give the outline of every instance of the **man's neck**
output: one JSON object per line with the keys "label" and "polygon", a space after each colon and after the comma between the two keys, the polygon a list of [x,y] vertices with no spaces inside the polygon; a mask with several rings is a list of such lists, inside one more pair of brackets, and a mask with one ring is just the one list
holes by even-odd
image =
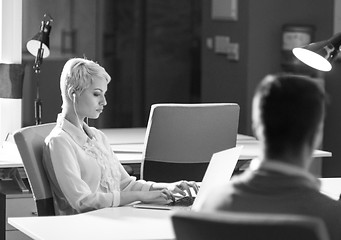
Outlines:
{"label": "man's neck", "polygon": [[310,147],[306,146],[302,147],[300,151],[292,151],[288,150],[284,151],[284,153],[276,155],[272,154],[272,156],[266,153],[270,151],[264,151],[263,160],[267,161],[267,160],[283,162],[284,163],[290,164],[303,169],[308,170],[311,164],[312,160],[312,151]]}

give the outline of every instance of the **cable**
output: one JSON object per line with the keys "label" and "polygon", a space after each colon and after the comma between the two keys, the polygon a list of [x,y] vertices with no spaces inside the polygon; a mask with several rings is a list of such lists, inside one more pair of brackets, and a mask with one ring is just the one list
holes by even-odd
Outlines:
{"label": "cable", "polygon": [[77,120],[82,131],[84,132],[83,125],[79,119],[78,113],[77,112],[75,103],[76,101],[76,93],[74,93],[72,94],[73,98],[73,106],[75,114],[76,114]]}

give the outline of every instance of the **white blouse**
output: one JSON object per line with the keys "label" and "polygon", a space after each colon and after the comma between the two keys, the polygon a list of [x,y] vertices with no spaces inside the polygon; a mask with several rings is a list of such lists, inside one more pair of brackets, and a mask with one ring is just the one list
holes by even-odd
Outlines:
{"label": "white blouse", "polygon": [[148,182],[131,177],[125,170],[111,149],[109,142],[104,134],[95,128],[87,126],[84,122],[83,128],[85,132],[82,131],[59,114],[56,126],[45,140],[43,159],[44,166],[48,174],[52,190],[56,215],[74,214],[107,207],[115,207],[120,205],[120,191],[149,191],[153,182]]}

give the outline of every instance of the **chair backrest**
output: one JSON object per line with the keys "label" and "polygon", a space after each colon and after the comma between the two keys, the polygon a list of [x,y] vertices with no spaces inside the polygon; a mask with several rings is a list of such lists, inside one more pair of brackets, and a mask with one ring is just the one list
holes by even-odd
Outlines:
{"label": "chair backrest", "polygon": [[172,222],[175,234],[177,240],[204,240],[208,239],[249,240],[328,240],[329,236],[324,222],[320,218],[297,215],[287,214],[266,214],[242,213],[220,212],[208,213],[188,211],[179,211],[172,216]]}
{"label": "chair backrest", "polygon": [[145,143],[145,148],[141,170],[141,178],[146,180],[166,182],[171,182],[183,179],[201,181],[204,175],[212,154],[236,146],[239,116],[239,105],[234,103],[211,103],[209,104],[156,104],[152,105],[146,132]]}
{"label": "chair backrest", "polygon": [[26,174],[27,175],[36,205],[39,216],[55,215],[52,194],[48,179],[42,162],[42,156],[44,140],[54,127],[57,124],[53,123],[41,124],[43,125],[30,126],[20,129],[14,133],[14,139],[17,146],[23,162]]}

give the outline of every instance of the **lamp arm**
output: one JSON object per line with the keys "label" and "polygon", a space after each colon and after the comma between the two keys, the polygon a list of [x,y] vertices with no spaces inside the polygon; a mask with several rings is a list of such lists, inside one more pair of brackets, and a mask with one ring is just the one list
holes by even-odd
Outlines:
{"label": "lamp arm", "polygon": [[35,59],[35,62],[33,68],[35,72],[35,73],[39,73],[40,71],[40,67],[43,61],[43,56],[44,50],[42,46],[42,42],[40,42],[40,46],[38,50],[37,55]]}
{"label": "lamp arm", "polygon": [[[43,40],[41,41],[40,42],[40,46],[38,50],[33,68],[36,73],[39,73],[40,71],[40,67],[43,62],[43,57],[44,51],[43,44],[44,39],[49,36],[49,35],[51,28],[50,24],[53,20],[51,18],[48,20],[43,20],[41,23],[41,27],[40,31],[42,32],[43,36]],[[46,18],[46,14],[45,13],[44,18]]]}
{"label": "lamp arm", "polygon": [[341,32],[339,33],[338,33],[331,37],[328,41],[330,44],[334,46],[337,51],[340,51],[341,41]]}

